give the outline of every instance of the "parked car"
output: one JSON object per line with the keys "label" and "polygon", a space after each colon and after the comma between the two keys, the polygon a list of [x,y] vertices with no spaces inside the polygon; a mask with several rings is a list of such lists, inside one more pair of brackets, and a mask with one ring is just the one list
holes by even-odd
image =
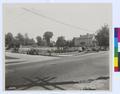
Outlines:
{"label": "parked car", "polygon": [[83,48],[82,47],[78,47],[78,51],[81,52],[83,51]]}
{"label": "parked car", "polygon": [[93,47],[92,50],[93,51],[99,52],[99,48],[97,47]]}
{"label": "parked car", "polygon": [[28,49],[27,54],[34,55],[39,55],[39,53],[38,49],[35,49],[33,48],[29,50]]}

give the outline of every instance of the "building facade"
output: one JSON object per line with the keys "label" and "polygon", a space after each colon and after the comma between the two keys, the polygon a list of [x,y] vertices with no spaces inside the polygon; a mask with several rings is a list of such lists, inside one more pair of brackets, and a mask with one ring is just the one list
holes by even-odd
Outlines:
{"label": "building facade", "polygon": [[95,35],[93,34],[88,34],[88,33],[85,35],[80,35],[80,37],[75,37],[74,40],[74,45],[80,47],[93,47],[97,45],[97,40],[96,42]]}

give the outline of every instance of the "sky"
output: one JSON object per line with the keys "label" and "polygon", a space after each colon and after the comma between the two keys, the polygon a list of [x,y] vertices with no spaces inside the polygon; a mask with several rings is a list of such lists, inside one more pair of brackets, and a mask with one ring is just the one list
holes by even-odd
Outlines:
{"label": "sky", "polygon": [[52,40],[56,41],[57,37],[60,36],[64,36],[66,40],[69,40],[73,38],[74,37],[79,37],[79,36],[84,34],[89,33],[93,34],[105,24],[107,24],[110,26],[112,26],[112,5],[109,3],[103,3],[99,4],[95,3],[74,3],[68,4],[60,3],[62,4],[52,3],[54,4],[46,3],[30,3],[26,4],[22,3],[20,4],[4,4],[3,9],[3,29],[5,33],[11,32],[15,36],[19,33],[23,34],[23,36],[26,32],[30,38],[36,38],[36,36],[40,36],[42,37],[45,32],[48,31],[53,32],[53,35]]}

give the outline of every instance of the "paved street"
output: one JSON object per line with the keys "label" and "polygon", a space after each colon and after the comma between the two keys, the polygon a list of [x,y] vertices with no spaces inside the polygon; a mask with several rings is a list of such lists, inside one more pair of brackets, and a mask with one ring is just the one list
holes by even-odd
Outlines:
{"label": "paved street", "polygon": [[92,53],[84,55],[75,56],[65,57],[61,57],[57,59],[53,59],[53,60],[42,61],[30,63],[13,64],[9,65],[6,64],[6,85],[10,85],[19,84],[27,83],[28,82],[24,79],[23,78],[25,77],[33,79],[36,77],[44,77],[48,76],[52,77],[56,77],[57,78],[51,81],[55,81],[57,82],[64,81],[75,81],[86,80],[91,78],[95,78],[103,76],[109,75],[109,52],[100,52],[96,53]]}

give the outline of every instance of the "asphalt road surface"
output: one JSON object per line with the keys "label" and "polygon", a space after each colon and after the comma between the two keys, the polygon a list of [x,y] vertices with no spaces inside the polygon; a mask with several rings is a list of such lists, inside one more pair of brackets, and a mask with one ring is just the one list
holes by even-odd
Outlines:
{"label": "asphalt road surface", "polygon": [[53,82],[70,81],[74,81],[87,80],[87,79],[99,77],[104,76],[109,76],[109,64],[110,66],[109,59],[109,52],[100,52],[96,53],[76,56],[66,57],[62,57],[58,59],[46,61],[43,61],[31,63],[24,63],[18,64],[6,65],[6,70],[5,75],[6,85],[9,86],[14,85],[23,84],[28,82],[29,83],[28,81],[24,79],[24,77],[28,78],[33,79],[36,77],[45,77],[47,76],[52,77],[56,77],[56,79],[52,80]]}

